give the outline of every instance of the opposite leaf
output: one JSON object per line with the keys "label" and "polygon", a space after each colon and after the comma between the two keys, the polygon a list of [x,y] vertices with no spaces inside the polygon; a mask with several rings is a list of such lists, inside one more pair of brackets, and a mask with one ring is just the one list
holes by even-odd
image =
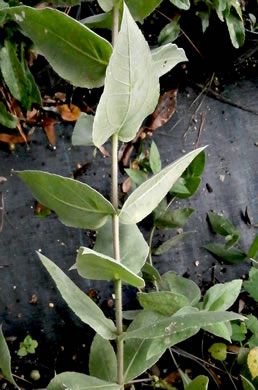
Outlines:
{"label": "opposite leaf", "polygon": [[111,280],[115,281],[121,279],[125,282],[133,286],[141,288],[145,286],[144,280],[131,271],[126,267],[112,258],[84,247],[80,247],[76,260],[76,267],[78,272],[81,276],[89,279],[102,280]]}
{"label": "opposite leaf", "polygon": [[97,109],[93,126],[93,142],[98,147],[105,143],[110,136],[117,133],[122,141],[127,142],[134,138],[141,124],[146,117],[153,112],[158,101],[159,93],[159,81],[157,76],[149,47],[137,25],[132,18],[125,4],[121,27],[117,41],[107,69],[104,91],[101,97]]}
{"label": "opposite leaf", "polygon": [[116,213],[111,203],[95,190],[89,186],[73,179],[61,177],[61,176],[39,171],[24,171],[22,172],[17,172],[18,176],[24,181],[31,191],[33,195],[38,201],[40,203],[52,210],[54,210],[59,217],[62,223],[68,226],[89,229],[97,229],[105,223],[108,215]]}
{"label": "opposite leaf", "polygon": [[2,329],[2,325],[0,325],[0,374],[1,372],[6,380],[7,380],[17,388],[19,389],[12,375],[11,368],[11,358],[10,353],[3,334]]}
{"label": "opposite leaf", "polygon": [[56,72],[63,78],[70,81],[75,86],[91,88],[103,86],[104,82],[106,68],[112,51],[111,45],[105,40],[77,21],[62,12],[48,8],[38,10],[24,6],[13,7],[8,10],[8,14],[13,16],[13,18],[21,27],[24,32],[34,43],[40,54],[44,55]]}
{"label": "opposite leaf", "polygon": [[188,61],[188,60],[183,49],[177,47],[177,46],[178,45],[169,43],[169,44],[164,45],[155,49],[151,50],[153,60],[157,75],[160,77],[169,71],[179,63],[182,62]]}
{"label": "opposite leaf", "polygon": [[121,223],[126,224],[138,223],[153,211],[158,205],[168,192],[172,186],[181,175],[190,163],[204,148],[199,148],[178,159],[142,184],[129,196],[123,206],[119,217]]}
{"label": "opposite leaf", "polygon": [[[149,247],[137,225],[120,225],[119,228],[120,250],[120,262],[131,271],[138,274],[142,268],[145,262],[149,252]],[[113,248],[113,241],[112,220],[109,216],[108,219],[104,226],[101,227],[97,232],[96,241],[94,246],[94,250],[103,254],[110,257],[114,257]]]}
{"label": "opposite leaf", "polygon": [[56,265],[46,257],[42,254],[38,253],[39,258],[45,267],[48,271],[55,282],[63,298],[71,309],[82,321],[90,326],[99,334],[106,339],[116,339],[116,328],[114,324],[110,319],[106,318],[102,311],[94,302],[91,298],[78,288],[66,274]]}
{"label": "opposite leaf", "polygon": [[65,372],[55,376],[48,385],[47,390],[103,390],[121,390],[121,386],[117,384],[104,381],[94,377],[79,373],[75,372]]}
{"label": "opposite leaf", "polygon": [[96,334],[91,345],[89,360],[89,371],[90,375],[109,382],[116,382],[117,376],[117,361],[115,352],[111,344],[108,340],[103,339],[100,335]]}

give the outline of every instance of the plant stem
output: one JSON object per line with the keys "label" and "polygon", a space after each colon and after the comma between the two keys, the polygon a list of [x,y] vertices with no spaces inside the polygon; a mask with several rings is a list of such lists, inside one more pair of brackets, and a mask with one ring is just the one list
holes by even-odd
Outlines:
{"label": "plant stem", "polygon": [[[118,210],[118,135],[114,134],[112,138],[112,203],[117,212]],[[115,281],[115,293],[116,315],[116,321],[117,333],[119,337],[123,332],[122,309],[122,282],[120,278],[119,280]],[[124,389],[123,373],[124,369],[123,365],[124,357],[124,345],[123,340],[117,339],[117,383],[121,385]],[[114,215],[112,220],[113,232],[113,243],[114,257],[118,263],[120,261],[119,231],[119,215]],[[113,12],[112,44],[115,45],[118,36],[119,22],[119,8],[115,5]]]}

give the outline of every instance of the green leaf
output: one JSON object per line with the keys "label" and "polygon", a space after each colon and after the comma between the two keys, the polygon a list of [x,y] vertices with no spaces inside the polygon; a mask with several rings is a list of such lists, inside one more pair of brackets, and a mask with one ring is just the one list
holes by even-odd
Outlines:
{"label": "green leaf", "polygon": [[160,47],[156,48],[151,51],[153,60],[157,75],[160,77],[171,70],[171,69],[175,67],[178,63],[188,61],[188,60],[183,49],[179,48],[175,44],[169,43],[170,44],[163,45]]}
{"label": "green leaf", "polygon": [[5,379],[7,380],[17,388],[19,389],[12,375],[11,368],[11,358],[9,350],[2,331],[2,325],[0,325],[0,370]]}
{"label": "green leaf", "polygon": [[254,334],[253,334],[248,341],[248,343],[247,343],[250,349],[251,348],[256,347],[258,344],[258,333]]}
{"label": "green leaf", "polygon": [[0,62],[1,72],[5,82],[14,98],[21,102],[26,109],[30,109],[30,104],[28,94],[28,82],[21,63],[18,58],[16,51],[16,46],[6,39],[3,46],[0,51]]}
{"label": "green leaf", "polygon": [[83,2],[89,2],[92,0],[52,0],[51,3],[52,6],[65,7],[71,7],[76,5],[80,5]]}
{"label": "green leaf", "polygon": [[99,5],[102,9],[103,11],[108,12],[112,10],[116,2],[116,0],[97,0]]}
{"label": "green leaf", "polygon": [[209,10],[204,10],[206,11],[201,11],[197,13],[197,14],[201,20],[202,28],[202,32],[205,33],[205,32],[209,26],[209,22],[210,14]]}
{"label": "green leaf", "polygon": [[206,390],[208,389],[208,385],[209,381],[208,377],[201,375],[200,375],[193,380],[192,380],[190,384],[185,387],[185,390]]}
{"label": "green leaf", "polygon": [[211,346],[208,350],[211,354],[214,359],[217,360],[222,361],[226,360],[227,354],[227,348],[226,344],[222,343],[215,343],[211,345]]}
{"label": "green leaf", "polygon": [[190,196],[191,194],[186,186],[186,180],[182,177],[180,177],[173,186],[171,190],[171,192],[177,196],[182,194],[184,195],[188,195]]}
{"label": "green leaf", "polygon": [[242,279],[236,279],[232,281],[222,284],[217,284],[211,287],[205,294],[203,300],[203,310],[216,311],[220,311],[229,309],[233,304],[236,300],[241,290],[242,284]]}
{"label": "green leaf", "polygon": [[232,331],[232,327],[230,323],[226,323],[223,322],[219,323],[218,323],[207,326],[202,327],[204,330],[218,337],[224,338],[226,340],[230,342],[231,342]]}
{"label": "green leaf", "polygon": [[103,390],[121,390],[121,386],[117,384],[104,381],[94,377],[79,373],[75,372],[65,372],[55,376],[48,385],[47,390]]}
{"label": "green leaf", "polygon": [[54,9],[47,8],[39,10],[24,6],[10,8],[8,12],[21,27],[23,31],[34,43],[38,51],[45,56],[55,71],[63,78],[69,81],[76,86],[90,88],[103,86],[104,82],[106,68],[112,51],[111,45],[105,40],[80,23],[75,20],[64,13]]}
{"label": "green leaf", "polygon": [[[165,351],[167,347],[165,347],[160,351],[156,354],[149,358],[148,357],[148,352],[152,344],[153,340],[144,340],[144,337],[142,340],[134,339],[126,340],[124,348],[124,382],[127,383],[137,377],[143,373],[149,368],[153,366],[159,359]],[[143,310],[139,313],[134,321],[128,326],[128,331],[132,331],[141,327],[145,324],[155,321],[163,317],[157,313],[152,312]]]}
{"label": "green leaf", "polygon": [[247,321],[245,323],[248,329],[253,333],[258,333],[258,320],[254,315],[250,314],[251,315],[247,315]]}
{"label": "green leaf", "polygon": [[246,338],[247,329],[245,323],[243,322],[239,325],[236,323],[232,323],[232,337],[231,335],[232,340],[242,342],[240,341],[244,341]]}
{"label": "green leaf", "polygon": [[242,383],[244,390],[256,390],[254,386],[251,382],[251,381],[247,379],[244,375],[240,375],[242,382]]}
{"label": "green leaf", "polygon": [[208,218],[214,232],[221,235],[226,237],[227,236],[231,235],[232,236],[237,234],[239,239],[239,231],[236,231],[235,227],[233,225],[228,219],[223,216],[216,214],[213,212],[208,212]]}
{"label": "green leaf", "polygon": [[256,267],[251,267],[250,271],[249,272],[249,277],[248,281],[244,281],[243,284],[244,288],[251,296],[253,298],[258,302],[258,269],[254,268]]}
{"label": "green leaf", "polygon": [[245,30],[244,26],[243,21],[237,14],[230,12],[229,14],[225,16],[225,18],[229,33],[231,41],[234,47],[237,48],[241,47],[244,43],[245,39]]}
{"label": "green leaf", "polygon": [[101,97],[96,113],[93,128],[93,142],[98,147],[105,143],[110,136],[117,132],[121,141],[127,142],[133,139],[141,124],[146,117],[153,112],[157,104],[159,96],[159,81],[157,76],[149,47],[137,25],[133,20],[125,4],[121,27],[117,41],[107,69],[104,91]]}
{"label": "green leaf", "polygon": [[0,123],[4,126],[12,129],[16,128],[17,124],[17,119],[12,115],[8,112],[4,104],[0,100]]}
{"label": "green leaf", "polygon": [[134,19],[134,20],[142,22],[146,17],[150,15],[161,2],[163,0],[136,0],[138,1],[132,0],[126,0],[126,3]]}
{"label": "green leaf", "polygon": [[95,190],[89,186],[73,179],[61,177],[61,176],[39,171],[25,171],[21,172],[17,172],[18,176],[22,179],[31,191],[34,197],[42,204],[50,209],[55,211],[62,223],[68,226],[90,229],[97,229],[105,223],[108,215],[115,214],[115,211],[111,203]]}
{"label": "green leaf", "polygon": [[[137,225],[131,224],[133,225],[120,225],[119,228],[120,250],[120,258],[121,264],[128,268],[131,271],[138,274],[142,268],[148,255],[149,247]],[[113,250],[113,241],[112,220],[109,216],[105,225],[97,231],[96,244],[95,242],[94,250],[103,254],[110,257],[114,257]]]}
{"label": "green leaf", "polygon": [[227,250],[223,244],[214,244],[210,243],[212,244],[207,244],[202,247],[206,249],[214,255],[227,261],[233,263],[237,263],[242,261],[246,258],[246,254],[240,249],[233,247],[228,249]]}
{"label": "green leaf", "polygon": [[18,349],[17,355],[21,357],[27,356],[28,354],[29,353],[27,348],[23,345],[21,347],[20,345],[19,351]]}
{"label": "green leaf", "polygon": [[[152,265],[146,262],[142,268],[141,270],[143,274],[143,278],[146,280],[151,281],[156,281],[160,279],[160,275],[156,268]],[[127,226],[126,224],[125,226]]]}
{"label": "green leaf", "polygon": [[177,293],[174,293],[170,291],[158,291],[160,292],[137,293],[137,297],[141,306],[145,309],[149,309],[159,313],[165,316],[170,316],[175,313],[180,309],[185,306],[189,305],[188,299],[184,296]]}
{"label": "green leaf", "polygon": [[72,143],[73,145],[86,146],[91,146],[95,144],[93,144],[92,135],[94,116],[81,112],[79,117],[75,125],[72,136]]}
{"label": "green leaf", "polygon": [[258,235],[256,235],[256,236],[253,241],[253,242],[250,247],[248,252],[247,257],[255,260],[258,260]]}
{"label": "green leaf", "polygon": [[155,255],[160,255],[165,253],[171,249],[171,248],[176,246],[179,242],[183,240],[187,237],[193,235],[191,234],[196,233],[194,231],[190,232],[180,233],[173,237],[167,240],[160,245],[151,252]]}
{"label": "green leaf", "polygon": [[108,340],[103,339],[100,335],[96,334],[91,345],[89,360],[89,372],[91,376],[110,382],[116,382],[117,378],[117,362],[116,355],[113,348],[111,344]]}
{"label": "green leaf", "polygon": [[178,159],[142,184],[128,197],[122,208],[120,215],[120,222],[124,224],[130,224],[139,222],[154,210],[164,197],[172,186],[181,175],[197,154],[201,152],[204,148],[199,148]]}
{"label": "green leaf", "polygon": [[2,0],[0,2],[0,9],[9,8],[9,4]]}
{"label": "green leaf", "polygon": [[159,173],[162,167],[161,163],[160,154],[158,149],[157,146],[154,141],[152,141],[150,151],[149,160],[151,169],[153,173],[154,174]]}
{"label": "green leaf", "polygon": [[48,271],[55,282],[63,298],[71,309],[83,322],[87,324],[95,330],[101,336],[106,339],[116,339],[116,328],[113,322],[109,319],[105,317],[102,311],[94,302],[91,298],[79,289],[61,269],[46,257],[42,254],[38,253],[39,258],[45,267]]}
{"label": "green leaf", "polygon": [[155,218],[155,213],[154,216],[154,225],[160,229],[175,228],[182,228],[189,218],[194,211],[194,209],[188,208],[182,208],[184,209],[168,210],[157,218]]}
{"label": "green leaf", "polygon": [[200,290],[197,284],[191,280],[178,275],[174,271],[170,271],[164,274],[163,274],[160,281],[158,281],[158,285],[160,290],[170,291],[176,293],[183,295],[188,299],[189,305],[195,306],[200,300],[201,294]]}
{"label": "green leaf", "polygon": [[89,279],[98,280],[111,280],[115,281],[121,279],[125,282],[133,286],[141,288],[145,286],[144,280],[131,271],[126,267],[112,258],[84,247],[80,247],[76,260],[76,267],[78,272],[81,276]]}
{"label": "green leaf", "polygon": [[177,188],[178,182],[175,183],[175,188],[174,190],[174,185],[169,192],[173,197],[175,196],[181,199],[185,199],[190,197],[194,195],[200,185],[201,181],[202,180],[198,177],[193,177],[189,178],[185,177],[184,180],[185,187],[187,191],[188,192],[177,192]]}
{"label": "green leaf", "polygon": [[178,16],[164,27],[161,31],[158,37],[158,43],[161,47],[161,45],[175,41],[178,37],[180,33],[180,23],[179,25],[180,16]]}
{"label": "green leaf", "polygon": [[183,174],[183,177],[186,178],[200,177],[203,172],[204,171],[206,158],[205,153],[203,150],[202,152],[198,154],[192,162],[187,168]]}
{"label": "green leaf", "polygon": [[128,168],[124,170],[127,174],[135,184],[139,185],[146,181],[148,177],[148,174],[145,172],[141,170],[137,170],[129,168]]}
{"label": "green leaf", "polygon": [[226,322],[231,321],[237,319],[243,320],[246,318],[241,315],[236,313],[223,311],[210,312],[204,311],[199,312],[183,314],[176,313],[172,316],[144,326],[144,324],[141,328],[131,331],[128,330],[121,338],[125,339],[136,338],[140,338],[153,339],[158,338],[164,336],[169,336],[178,332],[183,331],[190,328],[201,327],[221,322]]}
{"label": "green leaf", "polygon": [[190,0],[170,0],[170,2],[178,8],[184,10],[188,10],[190,7]]}
{"label": "green leaf", "polygon": [[99,29],[97,28],[103,29],[107,29],[112,30],[113,17],[113,13],[111,12],[108,12],[95,15],[83,19],[79,22],[91,29]]}

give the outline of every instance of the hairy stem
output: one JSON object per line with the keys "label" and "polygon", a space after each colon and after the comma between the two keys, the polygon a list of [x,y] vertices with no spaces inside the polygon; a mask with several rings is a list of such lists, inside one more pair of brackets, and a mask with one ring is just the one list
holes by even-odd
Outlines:
{"label": "hairy stem", "polygon": [[[115,209],[118,211],[118,135],[114,134],[112,138],[112,203]],[[116,321],[117,333],[119,337],[123,332],[122,309],[122,281],[118,279],[115,283],[115,291],[116,313]],[[117,372],[117,383],[123,386],[123,376],[124,346],[123,341],[117,338],[117,363],[118,367]],[[119,219],[118,215],[114,215],[112,220],[113,232],[113,242],[114,258],[120,263],[120,256],[119,233]],[[118,36],[119,22],[119,8],[115,5],[113,12],[112,44],[115,45]]]}

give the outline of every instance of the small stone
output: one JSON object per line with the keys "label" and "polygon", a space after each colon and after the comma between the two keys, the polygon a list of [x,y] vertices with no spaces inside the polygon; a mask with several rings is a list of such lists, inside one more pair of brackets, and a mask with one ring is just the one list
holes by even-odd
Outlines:
{"label": "small stone", "polygon": [[30,374],[30,378],[35,381],[38,381],[40,378],[40,374],[39,370],[32,370]]}
{"label": "small stone", "polygon": [[54,303],[50,302],[49,305],[50,308],[54,308]]}
{"label": "small stone", "polygon": [[195,262],[194,263],[196,267],[198,267],[200,263],[199,260],[195,260]]}

